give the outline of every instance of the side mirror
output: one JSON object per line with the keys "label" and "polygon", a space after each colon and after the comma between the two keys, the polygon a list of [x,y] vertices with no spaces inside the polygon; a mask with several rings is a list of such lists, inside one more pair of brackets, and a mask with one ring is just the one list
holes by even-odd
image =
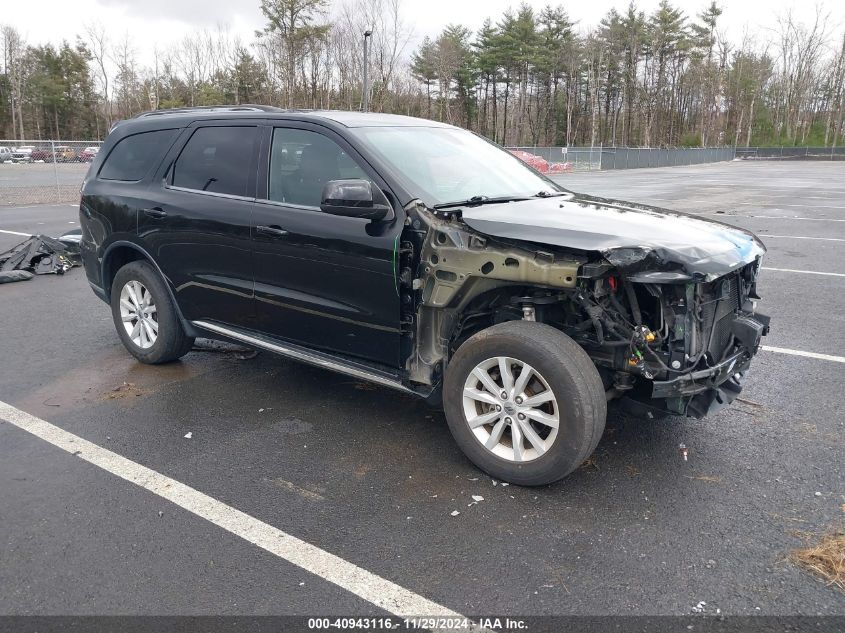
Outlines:
{"label": "side mirror", "polygon": [[331,180],[323,186],[320,208],[323,212],[335,215],[368,219],[373,220],[383,220],[391,211],[388,201],[381,190],[373,186],[369,181],[361,179]]}

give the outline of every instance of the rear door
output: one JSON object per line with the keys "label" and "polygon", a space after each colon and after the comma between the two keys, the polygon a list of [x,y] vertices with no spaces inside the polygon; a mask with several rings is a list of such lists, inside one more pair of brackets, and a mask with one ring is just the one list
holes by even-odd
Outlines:
{"label": "rear door", "polygon": [[207,320],[250,327],[254,318],[250,227],[252,207],[254,203],[259,129],[255,123],[223,122],[204,122],[186,130],[182,139],[168,155],[149,190],[149,206],[139,213],[138,232],[172,285],[178,304],[188,320]]}
{"label": "rear door", "polygon": [[[400,310],[395,267],[395,251],[402,226],[401,210],[384,182],[341,136],[320,126],[304,123],[287,123],[267,130],[259,175],[258,199],[253,216],[256,309],[259,330],[312,347],[370,360],[395,367],[399,366]],[[339,178],[361,178],[369,180],[384,190],[396,213],[388,220],[377,222],[323,213],[319,207],[323,184]]]}

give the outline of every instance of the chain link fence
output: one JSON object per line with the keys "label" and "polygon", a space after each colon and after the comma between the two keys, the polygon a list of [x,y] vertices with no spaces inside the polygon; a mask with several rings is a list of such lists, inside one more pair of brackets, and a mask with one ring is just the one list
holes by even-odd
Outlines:
{"label": "chain link fence", "polygon": [[736,147],[736,154],[738,158],[749,159],[798,160],[845,160],[845,147],[792,147],[777,146],[773,147]]}
{"label": "chain link fence", "polygon": [[[690,148],[640,148],[618,147],[513,147],[508,149],[521,157],[534,167],[545,173],[573,171],[621,169],[691,165],[733,160],[736,156],[734,147]],[[525,157],[523,154],[528,154],[540,160]],[[548,168],[544,169],[543,162],[548,163]],[[564,165],[557,168],[553,165]]]}
{"label": "chain link fence", "polygon": [[100,141],[0,140],[0,206],[21,206],[78,201],[80,187],[91,162],[101,146]]}

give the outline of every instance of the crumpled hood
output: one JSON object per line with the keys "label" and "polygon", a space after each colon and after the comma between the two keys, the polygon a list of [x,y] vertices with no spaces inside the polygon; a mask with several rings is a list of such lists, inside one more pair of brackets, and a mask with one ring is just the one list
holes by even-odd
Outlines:
{"label": "crumpled hood", "polygon": [[525,201],[467,207],[462,210],[462,220],[473,229],[491,236],[601,253],[610,263],[624,271],[634,280],[664,282],[689,280],[710,281],[754,261],[766,252],[766,248],[753,233],[715,221],[659,208],[578,194],[533,199]]}

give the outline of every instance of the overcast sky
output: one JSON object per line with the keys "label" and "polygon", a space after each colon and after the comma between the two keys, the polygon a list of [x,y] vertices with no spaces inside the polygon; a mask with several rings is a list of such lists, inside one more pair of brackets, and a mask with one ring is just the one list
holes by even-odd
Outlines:
{"label": "overcast sky", "polygon": [[[127,32],[143,63],[149,64],[154,43],[163,50],[194,28],[213,28],[223,25],[242,36],[245,42],[251,41],[254,31],[263,27],[264,21],[256,0],[0,0],[0,23],[16,26],[29,43],[60,43],[63,38],[72,41],[76,34],[83,34],[86,22],[99,21],[110,31],[113,40],[122,39]],[[426,35],[436,35],[447,23],[460,23],[476,30],[487,16],[497,20],[508,7],[517,7],[520,0],[402,0],[402,14],[406,23],[412,26],[413,36],[407,54]],[[765,29],[775,27],[777,15],[792,10],[798,20],[813,22],[816,4],[810,0],[722,0],[723,11],[719,28],[733,41],[740,42],[745,28],[759,32],[765,37]],[[613,7],[622,12],[628,4],[627,0],[585,0],[556,2],[547,0],[527,0],[537,10],[548,4],[562,4],[581,28],[595,25]],[[830,16],[828,26],[839,32],[845,23],[845,1],[827,0],[821,4]],[[688,17],[694,17],[710,0],[676,0],[672,5],[681,7]],[[637,0],[638,7],[647,12],[655,8],[660,0]],[[335,5],[346,0],[334,0]]]}

